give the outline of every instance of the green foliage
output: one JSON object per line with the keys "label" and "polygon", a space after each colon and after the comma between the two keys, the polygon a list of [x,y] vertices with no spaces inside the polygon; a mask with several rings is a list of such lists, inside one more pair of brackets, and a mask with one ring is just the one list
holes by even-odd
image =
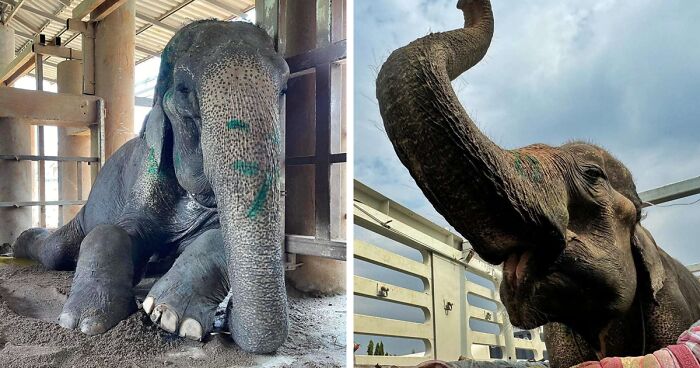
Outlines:
{"label": "green foliage", "polygon": [[367,355],[374,355],[374,343],[371,339],[368,344],[367,351]]}
{"label": "green foliage", "polygon": [[383,343],[381,340],[378,344],[376,344],[374,352],[374,355],[380,356],[384,356],[385,355]]}

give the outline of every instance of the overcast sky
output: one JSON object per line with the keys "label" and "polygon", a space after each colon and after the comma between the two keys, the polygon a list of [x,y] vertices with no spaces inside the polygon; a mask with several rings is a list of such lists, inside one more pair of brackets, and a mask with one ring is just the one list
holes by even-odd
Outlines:
{"label": "overcast sky", "polygon": [[[626,164],[633,174],[639,192],[700,175],[700,6],[700,2],[672,0],[668,1],[564,0],[531,0],[527,1],[494,1],[495,36],[484,60],[453,83],[461,102],[483,131],[497,143],[509,149],[535,143],[559,145],[571,140],[586,140],[602,146]],[[375,96],[376,72],[391,51],[433,31],[446,31],[462,26],[462,14],[455,8],[456,0],[387,0],[383,1],[355,0],[355,177],[369,186],[441,225],[448,225],[433,209],[397,158],[384,132]],[[661,247],[685,264],[700,262],[700,205],[679,205],[699,200],[699,195],[669,203],[671,207],[650,207],[643,223],[650,230]],[[416,311],[390,312],[384,306],[356,297],[358,312],[411,320]],[[357,261],[356,274],[399,283],[408,288],[412,282]],[[410,352],[413,345],[393,341],[396,351],[391,351],[384,337],[386,351],[398,353]],[[374,235],[356,230],[356,238],[369,240]],[[356,341],[365,343],[367,338],[357,336]],[[395,250],[398,246],[381,244]]]}

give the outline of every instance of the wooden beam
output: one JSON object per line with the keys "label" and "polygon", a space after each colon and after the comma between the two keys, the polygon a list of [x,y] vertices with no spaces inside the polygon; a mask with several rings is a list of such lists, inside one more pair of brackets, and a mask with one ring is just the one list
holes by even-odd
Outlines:
{"label": "wooden beam", "polygon": [[105,2],[107,0],[84,0],[72,10],[72,17],[81,20],[87,16]]}
{"label": "wooden beam", "polygon": [[347,247],[345,241],[333,240],[326,240],[316,239],[312,236],[286,235],[286,252],[291,253],[316,256],[340,260],[346,260]]}
{"label": "wooden beam", "polygon": [[98,97],[86,95],[77,95],[26,90],[14,88],[0,88],[0,117],[16,118],[29,125],[41,125],[86,127],[96,123],[98,116]]}
{"label": "wooden beam", "polygon": [[105,18],[114,11],[124,4],[128,0],[107,0],[97,7],[90,15],[90,21],[99,21]]}
{"label": "wooden beam", "polygon": [[10,64],[6,66],[4,70],[0,71],[0,84],[9,85],[15,80],[28,72],[34,64],[34,52],[32,51],[32,47],[25,47],[15,58]]}
{"label": "wooden beam", "polygon": [[66,24],[68,30],[74,31],[87,36],[94,38],[94,28],[89,25],[88,22],[84,22],[79,19],[74,18],[72,19],[67,19]]}
{"label": "wooden beam", "polygon": [[73,59],[82,60],[82,52],[78,50],[74,50],[70,48],[59,46],[55,46],[39,45],[35,44],[31,46],[34,53],[50,56],[60,57],[67,59]]}

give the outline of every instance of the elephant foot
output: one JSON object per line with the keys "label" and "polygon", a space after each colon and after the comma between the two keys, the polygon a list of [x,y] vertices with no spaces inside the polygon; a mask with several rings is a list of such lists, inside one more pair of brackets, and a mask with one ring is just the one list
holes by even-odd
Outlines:
{"label": "elephant foot", "polygon": [[87,235],[81,245],[75,275],[68,299],[64,305],[63,310],[59,317],[59,323],[63,328],[74,329],[79,328],[81,332],[90,335],[100,334],[108,330],[137,310],[132,286],[134,269],[131,251],[131,240],[125,231],[113,225],[100,225]]}
{"label": "elephant foot", "polygon": [[212,330],[217,308],[227,295],[229,286],[222,238],[218,229],[208,231],[201,235],[190,244],[177,259],[169,271],[159,280],[154,284],[143,303],[143,310],[150,315],[151,320],[165,330],[195,340],[202,340]]}

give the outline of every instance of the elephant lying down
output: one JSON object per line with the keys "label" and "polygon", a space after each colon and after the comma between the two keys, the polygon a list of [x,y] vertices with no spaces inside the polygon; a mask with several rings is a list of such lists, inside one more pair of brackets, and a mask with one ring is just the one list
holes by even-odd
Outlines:
{"label": "elephant lying down", "polygon": [[544,325],[546,345],[553,367],[564,367],[609,356],[635,356],[656,350],[670,344],[695,321],[700,320],[700,283],[685,267],[658,247],[650,233],[641,225],[642,204],[630,172],[623,164],[602,148],[583,142],[571,142],[558,147],[536,144],[513,150],[501,148],[482,133],[461,105],[451,86],[451,81],[480,61],[488,50],[494,31],[493,14],[489,0],[461,0],[457,2],[464,15],[466,27],[443,33],[433,33],[393,52],[383,65],[377,79],[377,96],[386,131],[399,157],[428,199],[456,230],[467,238],[481,258],[494,265],[503,264],[503,280],[500,287],[500,295],[513,325],[527,330]]}
{"label": "elephant lying down", "polygon": [[212,327],[215,310],[231,289],[229,328],[238,345],[249,352],[273,352],[283,343],[287,335],[287,304],[284,280],[279,183],[280,165],[279,100],[289,74],[287,64],[275,51],[271,39],[252,23],[208,21],[195,22],[178,31],[163,51],[152,109],[139,136],[126,143],[106,163],[97,179],[86,204],[73,220],[54,232],[35,228],[22,233],[13,246],[15,256],[37,260],[48,268],[61,270],[76,269],[70,294],[58,321],[62,326],[89,334],[103,333],[136,310],[133,287],[142,277],[149,257],[175,254],[179,256],[170,270],[153,286],[143,304],[144,310],[165,330],[195,339],[202,339]]}

